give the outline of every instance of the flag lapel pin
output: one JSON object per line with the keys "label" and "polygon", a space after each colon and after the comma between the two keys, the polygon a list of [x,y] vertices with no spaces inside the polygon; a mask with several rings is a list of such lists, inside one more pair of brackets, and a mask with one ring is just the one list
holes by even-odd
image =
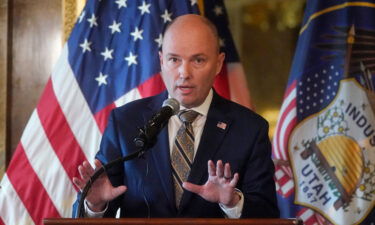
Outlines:
{"label": "flag lapel pin", "polygon": [[225,130],[227,126],[227,124],[223,122],[219,121],[217,124],[217,127],[223,130]]}

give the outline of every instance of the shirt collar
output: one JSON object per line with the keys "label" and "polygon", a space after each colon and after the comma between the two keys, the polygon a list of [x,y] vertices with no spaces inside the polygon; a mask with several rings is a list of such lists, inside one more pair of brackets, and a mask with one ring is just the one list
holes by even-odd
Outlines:
{"label": "shirt collar", "polygon": [[[193,110],[199,113],[203,116],[207,116],[209,108],[213,98],[213,91],[214,90],[210,89],[209,93],[206,98],[204,102],[200,105],[196,107],[190,108],[190,110]],[[180,111],[181,110],[187,109],[185,107],[181,105],[180,107]]]}
{"label": "shirt collar", "polygon": [[[196,107],[191,108],[190,110],[193,110],[197,112],[201,115],[203,116],[207,116],[208,112],[208,110],[210,107],[212,101],[213,95],[214,97],[213,92],[211,87],[210,91],[207,96],[203,103]],[[180,111],[181,110],[187,109],[185,107],[181,105],[180,107]],[[168,98],[172,98],[171,97],[168,93]]]}

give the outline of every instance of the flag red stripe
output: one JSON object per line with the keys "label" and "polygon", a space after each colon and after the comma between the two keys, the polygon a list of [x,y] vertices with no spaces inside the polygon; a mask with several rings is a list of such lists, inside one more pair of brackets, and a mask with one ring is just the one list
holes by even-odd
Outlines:
{"label": "flag red stripe", "polygon": [[214,83],[214,87],[216,92],[221,96],[225,98],[230,99],[230,93],[228,79],[227,75],[228,73],[226,65],[223,65],[221,70],[219,74],[216,77]]}
{"label": "flag red stripe", "polygon": [[104,131],[106,127],[108,120],[109,115],[112,110],[112,109],[116,108],[116,105],[113,103],[107,106],[100,111],[95,114],[94,117],[101,133],[104,133]]}
{"label": "flag red stripe", "polygon": [[137,87],[140,94],[142,97],[143,98],[159,94],[160,93],[166,89],[161,76],[159,73],[154,75],[153,76]]}
{"label": "flag red stripe", "polygon": [[[277,141],[277,146],[276,150],[279,151],[279,156],[283,154],[280,151],[282,151],[281,145],[283,144],[281,143],[282,141],[284,145],[282,146],[286,147],[285,142],[286,141],[287,141],[289,137],[289,133],[285,133],[284,136],[284,140],[281,140],[280,138],[281,128],[282,128],[285,121],[284,121],[287,116],[292,110],[296,108],[296,101],[294,100],[293,99],[290,103],[282,113],[280,118],[279,119],[279,124],[278,124],[276,133],[278,134],[277,137],[275,137]],[[292,122],[294,119],[288,124],[288,128]],[[287,149],[285,148],[284,148],[285,150]],[[294,122],[293,125],[295,124]]]}
{"label": "flag red stripe", "polygon": [[18,160],[12,160],[8,168],[7,173],[9,179],[22,202],[33,220],[36,224],[42,224],[42,219],[47,216],[50,217],[60,217],[60,216],[44,187],[37,175],[31,166],[29,161],[25,153],[22,143],[19,143],[13,156],[13,158]]}
{"label": "flag red stripe", "polygon": [[54,93],[51,80],[49,80],[46,85],[45,89],[37,106],[37,110],[39,118],[51,145],[65,170],[71,180],[75,176],[79,176],[78,171],[75,165],[81,164],[86,158],[70,127],[58,102]]}
{"label": "flag red stripe", "polygon": [[[289,136],[295,126],[297,122],[297,118],[295,116],[290,122],[287,127],[285,131],[285,137],[283,141],[283,146],[285,146],[285,150],[287,154],[288,146]],[[285,155],[288,157],[288,154]]]}
{"label": "flag red stripe", "polygon": [[285,92],[283,97],[284,99],[296,88],[297,82],[298,81],[294,80],[287,89],[286,92]]}
{"label": "flag red stripe", "polygon": [[[317,224],[317,221],[315,217],[315,212],[310,209],[304,207],[296,213],[296,216],[302,219],[305,225],[310,225]],[[306,213],[308,215],[303,215]],[[309,215],[310,214],[312,215]]]}
{"label": "flag red stripe", "polygon": [[2,220],[0,216],[0,225],[5,225],[5,224]]}

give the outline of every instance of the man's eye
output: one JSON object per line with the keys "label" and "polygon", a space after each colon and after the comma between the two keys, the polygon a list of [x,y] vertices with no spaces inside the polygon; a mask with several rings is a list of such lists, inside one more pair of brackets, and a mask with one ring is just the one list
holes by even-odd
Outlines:
{"label": "man's eye", "polygon": [[203,64],[205,61],[205,59],[203,58],[196,58],[195,61],[196,64]]}
{"label": "man's eye", "polygon": [[173,58],[169,58],[169,61],[174,63],[177,62],[178,62],[178,58],[172,57]]}

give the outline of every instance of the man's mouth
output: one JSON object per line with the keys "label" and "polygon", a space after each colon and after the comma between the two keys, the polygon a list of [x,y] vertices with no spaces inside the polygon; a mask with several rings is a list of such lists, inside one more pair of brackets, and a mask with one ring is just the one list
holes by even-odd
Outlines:
{"label": "man's mouth", "polygon": [[176,87],[178,88],[177,89],[183,94],[190,94],[192,91],[194,87],[193,86],[185,85],[180,85]]}

